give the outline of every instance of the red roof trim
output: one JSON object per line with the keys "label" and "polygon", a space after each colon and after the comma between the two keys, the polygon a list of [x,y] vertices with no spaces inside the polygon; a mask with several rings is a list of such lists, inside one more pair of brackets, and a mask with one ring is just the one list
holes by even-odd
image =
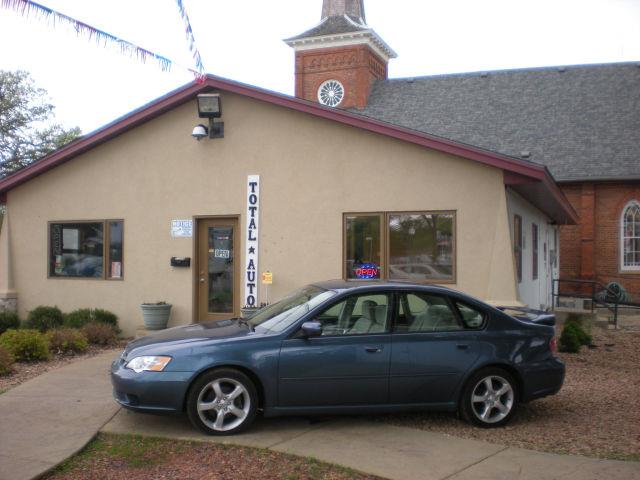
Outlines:
{"label": "red roof trim", "polygon": [[557,186],[545,167],[471,146],[397,126],[341,110],[325,107],[319,104],[265,90],[216,77],[208,76],[203,84],[193,82],[119,119],[88,136],[70,144],[8,177],[0,180],[0,194],[5,192],[109,140],[122,133],[154,118],[179,105],[188,101],[199,92],[212,89],[218,89],[277,105],[394,138],[479,162],[515,174],[542,181],[547,185],[569,216],[574,217],[575,213],[567,200]]}

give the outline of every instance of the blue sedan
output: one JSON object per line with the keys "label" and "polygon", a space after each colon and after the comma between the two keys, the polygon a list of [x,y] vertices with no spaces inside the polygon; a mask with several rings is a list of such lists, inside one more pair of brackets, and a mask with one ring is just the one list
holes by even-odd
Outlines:
{"label": "blue sedan", "polygon": [[194,426],[206,433],[216,435],[233,434],[250,426],[259,411],[265,416],[433,410],[458,411],[465,420],[482,427],[497,427],[508,423],[518,403],[558,393],[564,381],[565,365],[555,356],[554,317],[519,311],[510,315],[462,293],[441,287],[387,282],[361,283],[334,281],[310,285],[261,310],[249,320],[235,318],[173,328],[131,342],[113,364],[111,374],[116,402],[129,409],[144,412],[186,413]]}

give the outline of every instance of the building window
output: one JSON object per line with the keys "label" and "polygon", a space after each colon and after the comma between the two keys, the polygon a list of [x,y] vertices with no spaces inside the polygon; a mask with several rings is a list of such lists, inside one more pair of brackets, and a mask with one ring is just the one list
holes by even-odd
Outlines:
{"label": "building window", "polygon": [[537,281],[538,277],[538,247],[539,243],[538,224],[532,224],[532,279]]}
{"label": "building window", "polygon": [[514,253],[515,257],[516,271],[518,283],[522,283],[522,261],[523,239],[522,222],[522,218],[518,215],[514,215]]}
{"label": "building window", "polygon": [[636,201],[632,201],[624,208],[621,221],[621,266],[622,270],[640,271],[640,204]]}
{"label": "building window", "polygon": [[376,214],[346,214],[344,230],[345,240],[345,278],[352,280],[366,280],[381,279],[400,280],[424,283],[455,283],[455,212],[435,212],[395,213],[391,212]]}
{"label": "building window", "polygon": [[119,279],[123,278],[123,220],[106,220],[104,221],[89,221],[53,222],[49,223],[49,276],[59,278],[78,278]]}

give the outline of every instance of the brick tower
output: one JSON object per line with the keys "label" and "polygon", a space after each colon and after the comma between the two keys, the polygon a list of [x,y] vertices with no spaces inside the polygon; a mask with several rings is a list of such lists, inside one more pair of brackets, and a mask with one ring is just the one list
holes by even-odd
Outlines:
{"label": "brick tower", "polygon": [[388,78],[388,61],[397,55],[366,23],[364,0],[324,0],[321,21],[317,26],[297,36],[284,40],[287,44],[295,50],[295,95],[300,98],[321,103],[328,106],[342,108],[364,108],[367,104],[372,84],[375,80]]}

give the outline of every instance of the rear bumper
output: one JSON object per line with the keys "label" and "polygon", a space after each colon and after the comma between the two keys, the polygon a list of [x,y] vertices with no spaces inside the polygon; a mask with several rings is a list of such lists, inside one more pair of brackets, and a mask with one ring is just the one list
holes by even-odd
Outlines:
{"label": "rear bumper", "polygon": [[145,372],[137,373],[130,369],[126,369],[120,361],[116,360],[111,366],[111,377],[114,399],[122,406],[130,410],[153,413],[177,413],[182,412],[185,398],[193,373],[189,372]]}
{"label": "rear bumper", "polygon": [[524,389],[522,397],[522,402],[528,402],[536,399],[555,394],[560,390],[563,384],[565,376],[565,364],[559,359],[555,357],[549,360],[529,367],[522,372],[522,376],[524,379]]}

